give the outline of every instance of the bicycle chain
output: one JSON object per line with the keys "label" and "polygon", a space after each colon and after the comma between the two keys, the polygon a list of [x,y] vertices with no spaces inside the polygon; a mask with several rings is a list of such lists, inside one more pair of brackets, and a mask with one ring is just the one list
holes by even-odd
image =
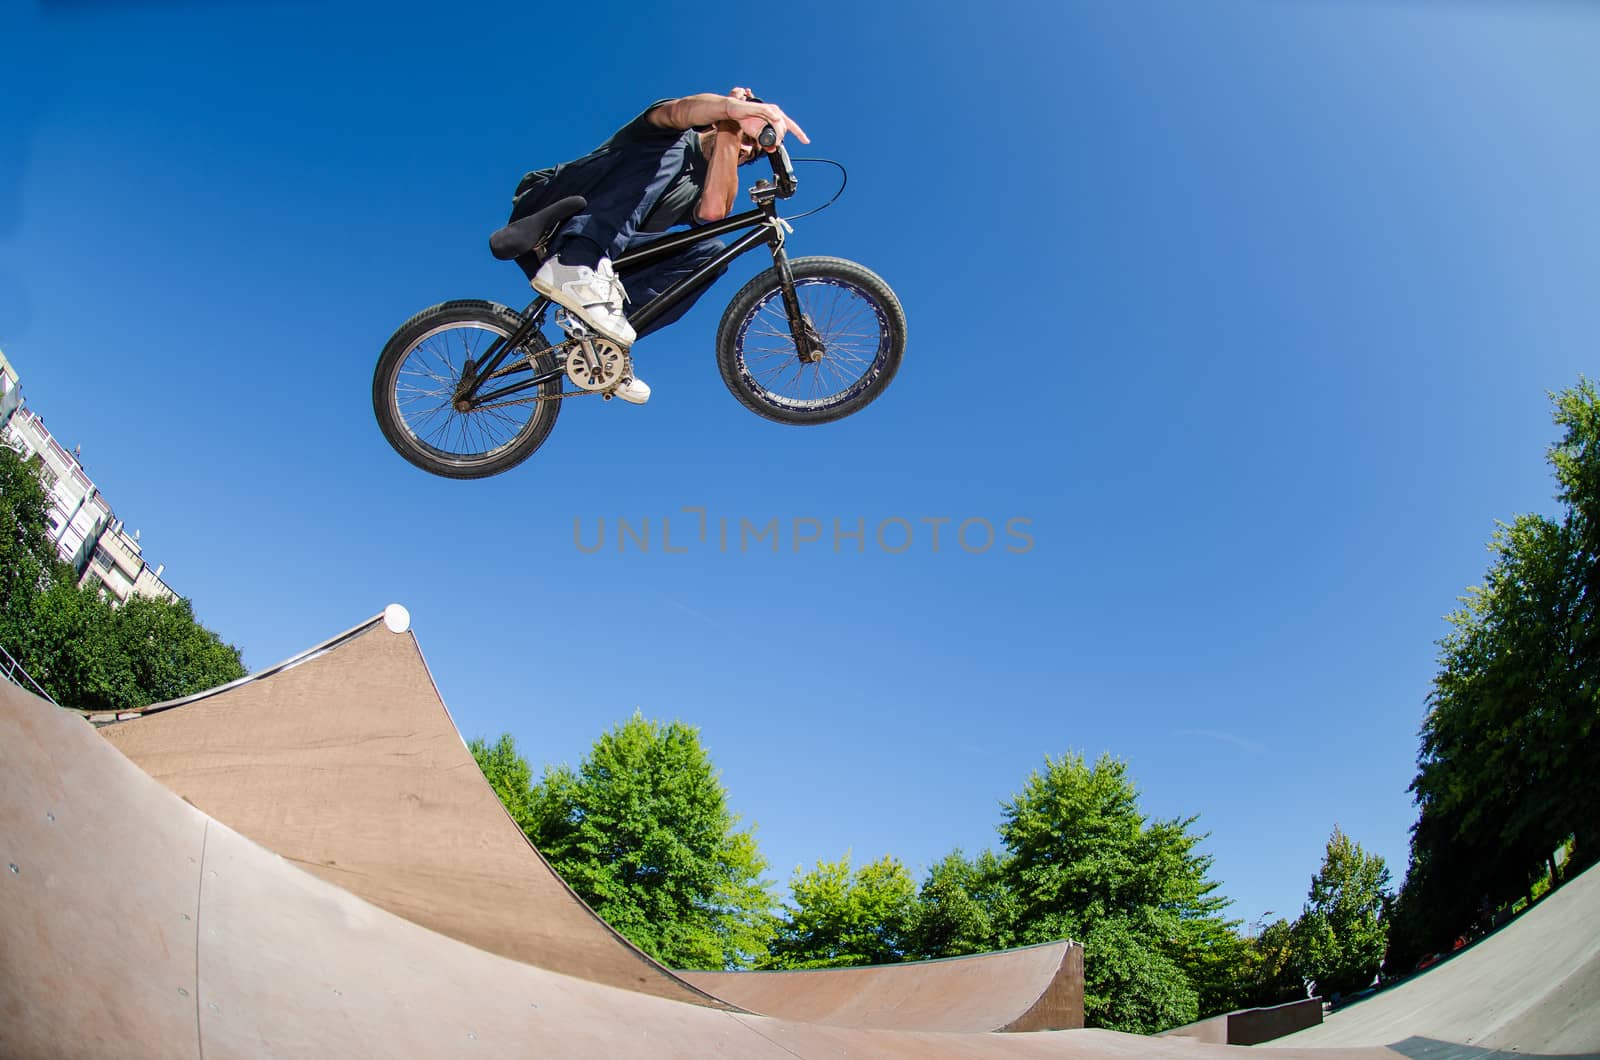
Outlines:
{"label": "bicycle chain", "polygon": [[[490,405],[478,406],[485,409],[492,409],[543,402],[564,400],[568,398],[596,394],[607,397],[613,396],[610,390],[597,391],[584,389],[574,390],[565,389],[566,375],[564,371],[560,377],[563,387],[562,391],[554,395],[537,395],[528,398],[510,399]],[[526,370],[535,370],[537,359],[569,345],[576,341],[576,337],[569,329],[568,336],[564,341],[553,347],[546,343],[543,349],[526,351]],[[499,378],[525,369],[520,365],[509,365],[490,374],[490,378]]]}
{"label": "bicycle chain", "polygon": [[[576,396],[605,395],[605,391],[573,390],[564,390],[565,374],[560,377],[563,384],[563,391],[554,395],[537,395],[528,398],[510,399],[478,407],[486,409],[494,409],[542,402],[557,401]],[[535,361],[539,356],[558,348],[549,346],[536,352],[530,351],[527,356],[526,369],[533,370]],[[524,370],[523,365],[510,365],[491,374],[490,378],[498,378]]]}
{"label": "bicycle chain", "polygon": [[572,397],[590,396],[597,395],[604,396],[606,392],[601,391],[580,390],[565,390],[555,395],[537,395],[529,398],[509,399],[490,405],[477,406],[482,409],[496,409],[519,405],[562,400]]}

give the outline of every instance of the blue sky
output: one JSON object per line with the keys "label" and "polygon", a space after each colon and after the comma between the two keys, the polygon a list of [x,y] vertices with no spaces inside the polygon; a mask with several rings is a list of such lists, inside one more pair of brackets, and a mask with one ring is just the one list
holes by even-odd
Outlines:
{"label": "blue sky", "polygon": [[[820,858],[899,856],[917,873],[952,848],[994,846],[1000,805],[1049,754],[1110,752],[1127,760],[1152,815],[1195,815],[1236,918],[1297,913],[1335,823],[1404,874],[1416,737],[1445,615],[1484,569],[1495,519],[1555,508],[1543,451],[1554,438],[1546,393],[1593,371],[1600,247],[1600,17],[1583,4],[1234,2],[981,5],[819,3],[787,8],[602,4],[585,27],[549,23],[546,6],[58,1],[7,5],[0,93],[0,345],[22,373],[24,392],[207,623],[263,667],[401,601],[464,734],[512,733],[533,763],[577,761],[600,732],[634,712],[698,725],[738,812],[755,823],[775,881]],[[520,173],[583,153],[655,98],[736,84],[782,104],[851,176],[840,203],[799,223],[789,249],[861,260],[896,287],[910,320],[906,365],[880,403],[834,426],[792,429],[754,418],[723,391],[710,345],[721,308],[760,262],[748,257],[684,320],[635,351],[651,404],[574,402],[531,463],[480,483],[433,480],[388,451],[370,414],[370,370],[389,332],[420,308],[457,296],[526,304],[520,273],[486,253]],[[661,520],[683,544],[697,516],[785,526],[780,553],[701,544],[663,554]],[[993,548],[967,552],[948,536],[965,519],[996,527]],[[893,517],[918,530],[905,553],[880,550],[872,530]],[[616,519],[653,524],[652,551],[616,550]],[[808,167],[796,209],[832,193],[833,171]],[[864,551],[832,548],[833,521],[868,527]],[[820,520],[824,542],[792,549],[794,519]],[[1031,535],[1031,550],[1007,552],[1010,519]],[[935,553],[926,519],[951,518]]]}

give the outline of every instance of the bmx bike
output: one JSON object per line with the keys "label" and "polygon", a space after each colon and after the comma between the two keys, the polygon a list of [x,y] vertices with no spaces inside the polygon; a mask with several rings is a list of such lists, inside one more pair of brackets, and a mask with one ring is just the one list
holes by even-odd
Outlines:
{"label": "bmx bike", "polygon": [[[763,245],[770,249],[774,265],[745,284],[730,301],[718,326],[714,348],[722,379],[734,397],[757,415],[796,426],[827,423],[859,411],[884,392],[900,367],[906,336],[905,314],[894,292],[876,273],[854,262],[828,256],[787,257],[784,241],[793,228],[777,211],[778,200],[792,197],[798,185],[788,153],[780,143],[768,154],[774,179],[760,179],[750,191],[755,208],[685,232],[671,233],[629,251],[612,263],[621,277],[706,239],[745,232],[715,257],[627,315],[633,327],[642,329],[739,256]],[[594,333],[556,304],[557,343],[546,339],[546,317],[554,304],[541,295],[520,311],[486,300],[450,300],[417,313],[394,333],[381,353],[373,379],[373,407],[383,435],[400,456],[428,473],[451,478],[481,478],[504,472],[528,459],[547,440],[565,400],[595,393],[607,398],[632,374],[631,353]],[[561,223],[585,209],[585,199],[573,195],[496,231],[489,241],[495,257],[507,260],[532,252],[544,256]]]}

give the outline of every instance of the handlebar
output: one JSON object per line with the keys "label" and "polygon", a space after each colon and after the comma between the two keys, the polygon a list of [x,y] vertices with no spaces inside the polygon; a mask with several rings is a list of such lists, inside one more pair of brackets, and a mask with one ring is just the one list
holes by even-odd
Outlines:
{"label": "handlebar", "polygon": [[786,147],[778,142],[776,131],[771,124],[766,124],[756,142],[763,148],[768,149],[767,154],[777,185],[779,197],[788,198],[795,194],[797,187],[797,182]]}

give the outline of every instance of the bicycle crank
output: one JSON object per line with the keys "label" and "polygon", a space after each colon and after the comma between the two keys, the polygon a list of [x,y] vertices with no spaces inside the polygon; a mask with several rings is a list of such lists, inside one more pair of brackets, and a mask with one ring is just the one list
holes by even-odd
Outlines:
{"label": "bicycle crank", "polygon": [[587,337],[576,341],[568,354],[565,364],[566,376],[582,390],[590,392],[603,392],[611,390],[631,375],[631,362],[626,352],[606,339]]}

